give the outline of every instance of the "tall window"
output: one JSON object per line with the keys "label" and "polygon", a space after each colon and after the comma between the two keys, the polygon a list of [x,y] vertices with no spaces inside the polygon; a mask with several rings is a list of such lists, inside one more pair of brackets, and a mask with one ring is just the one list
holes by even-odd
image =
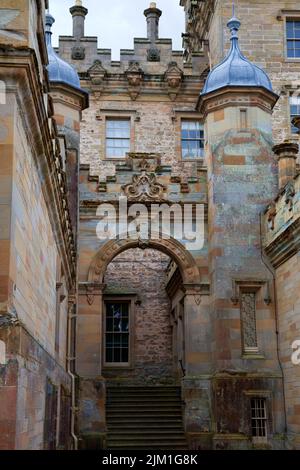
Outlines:
{"label": "tall window", "polygon": [[251,398],[251,422],[252,436],[255,438],[262,438],[267,437],[267,420],[266,399],[264,398]]}
{"label": "tall window", "polygon": [[286,23],[286,27],[287,49],[287,57],[290,58],[300,58],[300,20],[287,20]]}
{"label": "tall window", "polygon": [[182,120],[181,138],[182,154],[182,159],[195,159],[204,157],[204,129],[202,124],[197,121]]}
{"label": "tall window", "polygon": [[[290,99],[290,114],[291,122],[293,118],[297,116],[300,116],[300,96],[291,96]],[[291,123],[291,127],[292,133],[296,133],[298,132],[298,128],[296,127]]]}
{"label": "tall window", "polygon": [[108,118],[106,122],[106,158],[123,158],[127,155],[125,154],[130,151],[130,119],[120,119]]}
{"label": "tall window", "polygon": [[252,291],[246,292],[241,292],[241,317],[242,331],[243,351],[246,353],[254,353],[258,352],[257,334],[256,327],[256,292]]}
{"label": "tall window", "polygon": [[124,302],[107,302],[106,305],[105,332],[105,363],[108,364],[129,364],[129,303]]}

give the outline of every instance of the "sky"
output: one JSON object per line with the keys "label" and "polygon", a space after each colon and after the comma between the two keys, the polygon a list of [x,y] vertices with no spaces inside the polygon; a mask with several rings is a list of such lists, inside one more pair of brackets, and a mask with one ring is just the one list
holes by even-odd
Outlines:
{"label": "sky", "polygon": [[[98,36],[98,47],[103,48],[112,48],[112,60],[119,60],[119,49],[133,49],[133,37],[147,37],[146,19],[143,14],[143,11],[150,6],[150,0],[83,0],[83,4],[89,11],[85,23],[85,34],[88,36]],[[183,7],[179,7],[179,0],[156,0],[157,7],[161,9],[163,13],[160,19],[160,38],[173,38],[173,49],[178,50],[182,49],[182,44],[181,33],[185,30],[184,12]],[[53,33],[53,45],[58,46],[58,35],[72,35],[72,18],[69,12],[69,8],[75,4],[75,0],[49,0],[50,8],[50,13],[55,17],[56,21],[52,27]]]}

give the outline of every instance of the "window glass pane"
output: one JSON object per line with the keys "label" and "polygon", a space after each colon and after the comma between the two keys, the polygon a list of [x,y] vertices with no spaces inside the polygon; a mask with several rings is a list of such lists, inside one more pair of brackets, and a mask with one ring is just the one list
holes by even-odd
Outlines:
{"label": "window glass pane", "polygon": [[127,318],[123,318],[121,324],[121,328],[123,332],[129,331],[128,330],[128,320]]}
{"label": "window glass pane", "polygon": [[106,362],[113,362],[113,350],[112,348],[108,348],[107,346],[106,351]]}
{"label": "window glass pane", "polygon": [[287,37],[289,38],[293,36],[292,34],[293,32],[294,27],[293,22],[289,21],[287,21],[286,25],[287,33]]}
{"label": "window glass pane", "polygon": [[113,319],[109,317],[107,317],[106,322],[106,330],[109,331],[113,331]]}
{"label": "window glass pane", "polygon": [[128,349],[122,349],[122,357],[121,355],[122,362],[128,362]]}
{"label": "window glass pane", "polygon": [[115,158],[125,157],[127,152],[129,152],[130,148],[130,119],[107,119],[106,124],[106,155],[108,158],[117,157]]}
{"label": "window glass pane", "polygon": [[[291,96],[290,99],[290,120],[292,121],[293,118],[300,115],[300,97],[296,96]],[[298,129],[294,126],[293,126],[291,122],[291,129],[292,133],[298,133]]]}
{"label": "window glass pane", "polygon": [[113,347],[113,335],[112,333],[108,333],[106,336],[106,346],[110,348],[111,347]]}
{"label": "window glass pane", "polygon": [[128,303],[114,302],[106,303],[106,333],[105,331],[106,339],[106,350],[105,354],[106,362],[111,363],[116,363],[123,362],[128,363],[129,355],[129,307]]}
{"label": "window glass pane", "polygon": [[202,158],[204,154],[203,148],[204,150],[204,132],[203,125],[198,121],[188,121],[182,120],[181,146],[182,148],[182,158],[191,159]]}

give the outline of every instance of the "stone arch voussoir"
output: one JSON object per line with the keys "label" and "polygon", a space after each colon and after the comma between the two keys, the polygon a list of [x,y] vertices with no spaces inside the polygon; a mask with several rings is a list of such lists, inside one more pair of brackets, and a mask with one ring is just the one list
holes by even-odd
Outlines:
{"label": "stone arch voussoir", "polygon": [[116,256],[125,251],[132,248],[140,248],[144,249],[149,248],[156,249],[166,254],[176,262],[180,270],[184,284],[195,285],[200,285],[200,274],[195,260],[189,251],[179,242],[172,238],[165,239],[157,237],[149,240],[134,240],[129,238],[125,239],[112,240],[105,243],[99,250],[91,263],[88,274],[88,283],[103,283],[106,270],[108,265]]}

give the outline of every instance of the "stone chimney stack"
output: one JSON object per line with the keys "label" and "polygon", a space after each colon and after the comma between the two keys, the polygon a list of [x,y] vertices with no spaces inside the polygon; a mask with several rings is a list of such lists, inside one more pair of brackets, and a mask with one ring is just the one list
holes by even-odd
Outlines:
{"label": "stone chimney stack", "polygon": [[88,9],[84,8],[82,4],[82,0],[76,0],[76,4],[74,6],[70,8],[70,12],[72,16],[73,20],[73,37],[78,40],[80,40],[83,36],[84,38],[84,28],[85,18],[88,13]]}
{"label": "stone chimney stack", "polygon": [[159,37],[159,19],[162,14],[162,11],[157,8],[155,2],[151,2],[149,8],[144,11],[144,14],[147,20],[147,38],[151,41],[152,45]]}
{"label": "stone chimney stack", "polygon": [[298,144],[289,141],[285,141],[280,144],[273,147],[273,151],[277,156],[278,160],[279,176],[279,189],[283,189],[287,183],[295,178],[296,172],[296,162],[299,149]]}

